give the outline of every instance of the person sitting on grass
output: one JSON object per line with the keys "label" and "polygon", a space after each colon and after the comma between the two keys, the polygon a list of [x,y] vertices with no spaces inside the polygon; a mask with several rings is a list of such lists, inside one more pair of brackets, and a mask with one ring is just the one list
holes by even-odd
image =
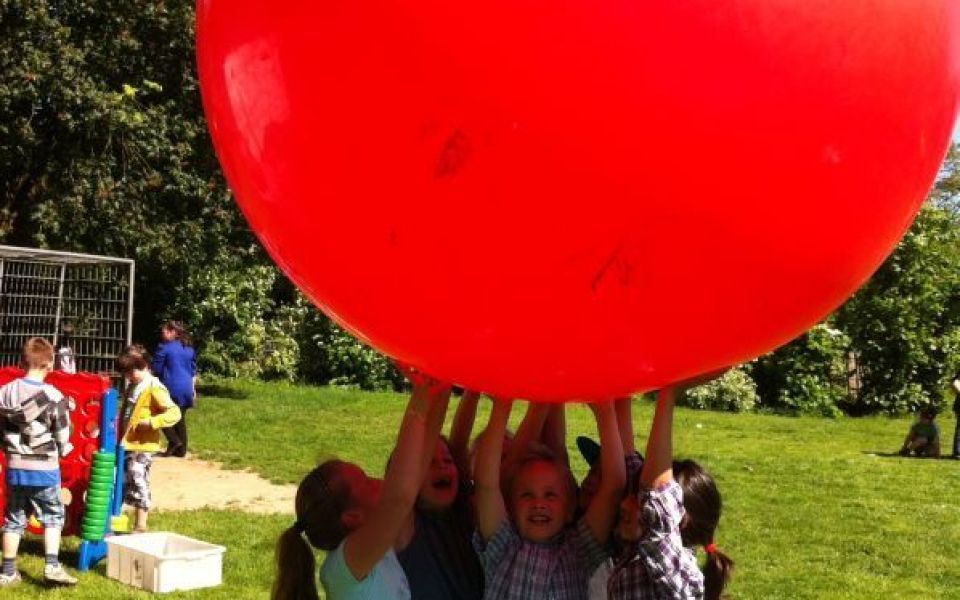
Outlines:
{"label": "person sitting on grass", "polygon": [[43,381],[54,367],[54,347],[44,338],[29,338],[23,346],[22,361],[27,374],[23,377],[12,381],[0,388],[0,429],[3,433],[2,443],[7,462],[2,551],[3,562],[0,574],[0,587],[13,585],[22,581],[16,566],[17,552],[30,512],[35,512],[44,529],[44,582],[73,586],[78,580],[65,571],[58,558],[61,535],[66,513],[60,493],[60,458],[70,453],[72,446],[69,442],[70,426],[67,401],[61,392]]}
{"label": "person sitting on grass", "polygon": [[615,519],[625,480],[624,464],[613,402],[590,404],[596,416],[600,435],[604,476],[592,501],[581,519],[574,524],[576,486],[568,465],[545,451],[531,453],[516,463],[512,473],[507,474],[505,489],[501,490],[501,446],[512,402],[495,399],[488,426],[479,443],[475,475],[475,488],[478,530],[475,540],[485,574],[485,599],[535,600],[551,598],[558,600],[578,600],[587,598],[587,578],[606,558],[605,546]]}
{"label": "person sitting on grass", "polygon": [[124,502],[135,509],[135,521],[134,532],[146,532],[148,515],[152,503],[149,477],[154,455],[160,451],[161,429],[175,425],[181,418],[180,410],[171,398],[167,389],[149,370],[149,360],[145,349],[139,345],[130,345],[116,359],[117,370],[128,382],[128,394],[125,401],[124,411],[128,416],[126,429],[121,440],[126,452],[124,466]]}
{"label": "person sitting on grass", "polygon": [[308,474],[298,486],[295,501],[296,522],[278,538],[276,553],[277,573],[271,596],[273,600],[305,600],[318,598],[313,548],[324,550],[327,554],[320,571],[320,579],[329,600],[375,599],[382,600],[403,600],[411,598],[409,584],[395,553],[395,547],[406,528],[431,458],[446,411],[451,387],[407,368],[406,375],[413,385],[413,390],[400,426],[395,448],[383,480],[370,477],[357,465],[339,460],[325,461]]}
{"label": "person sitting on grass", "polygon": [[919,457],[927,457],[940,458],[940,435],[939,428],[934,421],[937,414],[936,409],[932,407],[926,407],[919,412],[917,420],[912,424],[909,431],[899,452],[900,456],[909,456],[913,454]]}
{"label": "person sitting on grass", "polygon": [[[673,408],[676,396],[685,387],[699,384],[718,375],[714,374],[668,387],[659,392],[642,469],[631,481],[621,504],[615,533],[620,550],[607,584],[608,599],[613,600],[702,600],[719,600],[734,563],[716,547],[715,534],[722,508],[721,497],[713,479],[701,466],[690,459],[674,463],[672,447]],[[693,549],[702,545],[706,554],[705,569],[701,571]]]}

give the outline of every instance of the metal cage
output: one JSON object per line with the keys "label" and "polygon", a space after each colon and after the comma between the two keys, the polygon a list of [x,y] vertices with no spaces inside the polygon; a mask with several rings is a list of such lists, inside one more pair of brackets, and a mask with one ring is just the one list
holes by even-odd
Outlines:
{"label": "metal cage", "polygon": [[44,337],[57,347],[66,343],[73,349],[77,370],[115,375],[114,362],[117,355],[131,342],[133,309],[135,264],[133,260],[101,256],[6,246],[0,246],[0,366],[17,365],[20,361],[22,344],[31,337]]}

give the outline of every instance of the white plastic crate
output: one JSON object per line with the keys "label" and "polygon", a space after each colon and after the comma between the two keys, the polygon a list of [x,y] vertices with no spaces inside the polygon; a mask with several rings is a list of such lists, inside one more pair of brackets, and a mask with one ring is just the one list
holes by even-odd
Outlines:
{"label": "white plastic crate", "polygon": [[108,553],[107,576],[127,584],[153,592],[167,592],[216,586],[222,584],[222,556],[225,551],[224,547],[197,540],[174,533],[162,532],[152,532],[132,535],[107,537]]}

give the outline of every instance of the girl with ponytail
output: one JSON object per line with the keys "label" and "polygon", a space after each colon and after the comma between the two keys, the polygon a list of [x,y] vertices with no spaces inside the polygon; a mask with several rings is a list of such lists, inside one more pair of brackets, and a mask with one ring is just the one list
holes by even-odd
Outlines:
{"label": "girl with ponytail", "polygon": [[[715,534],[722,507],[720,494],[711,476],[692,460],[673,462],[672,439],[673,408],[676,397],[683,389],[703,383],[721,374],[717,372],[665,388],[659,392],[647,447],[646,459],[638,476],[632,479],[620,507],[619,519],[615,532],[621,550],[608,581],[608,597],[612,600],[674,599],[679,600],[719,600],[734,563],[716,547]],[[705,568],[701,571],[694,550],[701,546],[706,554]]]}
{"label": "girl with ponytail", "polygon": [[383,480],[370,477],[357,465],[337,460],[326,461],[309,473],[299,485],[295,500],[296,522],[279,537],[276,551],[277,573],[272,592],[272,600],[318,600],[313,549],[326,550],[327,556],[320,570],[320,577],[328,600],[347,600],[373,598],[388,600],[405,600],[410,598],[408,582],[393,550],[404,531],[427,469],[446,411],[451,388],[410,369],[403,369],[414,387],[400,427],[395,449]]}

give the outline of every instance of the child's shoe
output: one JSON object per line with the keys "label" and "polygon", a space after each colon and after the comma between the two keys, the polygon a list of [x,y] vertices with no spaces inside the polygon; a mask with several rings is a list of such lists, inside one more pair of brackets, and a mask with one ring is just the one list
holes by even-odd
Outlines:
{"label": "child's shoe", "polygon": [[21,576],[19,571],[14,571],[13,575],[8,575],[0,574],[0,587],[11,586],[21,582]]}
{"label": "child's shoe", "polygon": [[59,565],[46,565],[44,569],[44,582],[62,585],[74,585],[78,582],[77,578],[70,575],[63,567],[64,566],[57,564]]}

